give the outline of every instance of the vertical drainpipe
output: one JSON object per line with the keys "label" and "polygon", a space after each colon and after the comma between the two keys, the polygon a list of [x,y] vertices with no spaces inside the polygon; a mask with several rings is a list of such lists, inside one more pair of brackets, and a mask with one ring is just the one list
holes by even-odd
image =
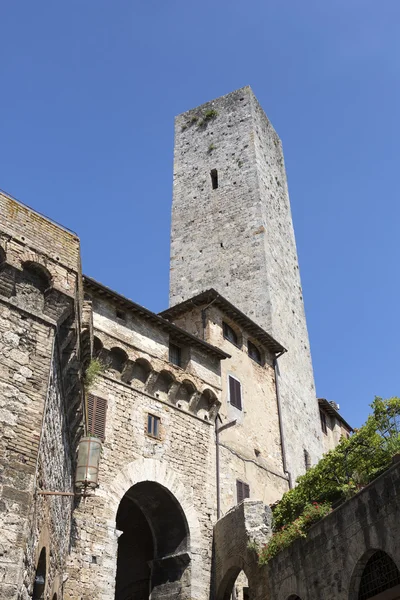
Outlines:
{"label": "vertical drainpipe", "polygon": [[282,410],[280,394],[279,385],[279,373],[278,358],[284,354],[287,351],[285,350],[279,354],[274,357],[273,366],[274,364],[275,382],[276,395],[277,401],[278,417],[281,442],[282,455],[283,469],[285,473],[288,477],[289,485],[289,489],[293,489],[293,484],[291,472],[288,470],[287,463],[286,447],[285,442],[284,429],[282,415]]}
{"label": "vertical drainpipe", "polygon": [[215,420],[215,429],[216,451],[216,485],[217,515],[217,520],[221,519],[220,518],[220,474],[219,451],[219,423],[220,417],[218,413]]}
{"label": "vertical drainpipe", "polygon": [[[220,472],[219,449],[219,421],[221,421],[221,418],[218,413],[215,420],[215,435],[216,457],[216,489],[217,511],[217,521],[220,517]],[[203,340],[205,340],[206,322],[207,322],[206,313],[207,309],[218,299],[219,295],[217,295],[212,301],[201,310],[202,328]]]}

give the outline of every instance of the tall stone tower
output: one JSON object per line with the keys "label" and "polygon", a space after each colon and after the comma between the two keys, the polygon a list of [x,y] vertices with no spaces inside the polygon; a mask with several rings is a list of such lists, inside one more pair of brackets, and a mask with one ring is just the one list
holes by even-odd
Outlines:
{"label": "tall stone tower", "polygon": [[174,178],[172,217],[171,250],[170,305],[175,305],[209,288],[214,288],[267,331],[288,350],[279,360],[279,385],[282,407],[283,435],[287,458],[287,468],[293,480],[305,471],[308,463],[315,463],[322,454],[321,431],[299,270],[281,142],[250,88],[246,87],[177,116],[175,124]]}

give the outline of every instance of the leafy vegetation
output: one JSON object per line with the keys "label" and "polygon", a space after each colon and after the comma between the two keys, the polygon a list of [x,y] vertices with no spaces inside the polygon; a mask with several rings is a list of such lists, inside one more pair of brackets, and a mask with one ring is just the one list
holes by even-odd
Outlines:
{"label": "leafy vegetation", "polygon": [[295,540],[302,537],[306,537],[308,529],[315,523],[331,512],[331,507],[330,503],[325,503],[319,504],[315,502],[306,506],[302,515],[287,526],[283,526],[279,531],[275,532],[269,542],[262,547],[258,554],[259,565],[266,564],[268,561],[282,550],[290,545]]}
{"label": "leafy vegetation", "polygon": [[342,438],[338,446],[323,456],[321,460],[304,475],[298,478],[296,487],[284,494],[281,500],[273,510],[275,530],[292,522],[301,515],[307,504],[314,502],[328,502],[332,503],[350,497],[388,467],[391,461],[392,456],[400,451],[400,399],[396,397],[386,400],[377,397],[371,405],[373,412],[368,418],[365,424],[348,439]]}
{"label": "leafy vegetation", "polygon": [[285,493],[280,501],[273,509],[274,534],[268,543],[258,551],[259,563],[264,564],[299,537],[306,537],[309,527],[330,512],[334,503],[346,500],[356,493],[386,469],[392,463],[392,457],[400,452],[400,399],[396,397],[385,400],[377,396],[371,405],[372,411],[365,424],[348,439],[343,438],[335,449],[325,454],[321,460],[304,475],[298,478],[296,487]]}
{"label": "leafy vegetation", "polygon": [[90,361],[90,362],[86,369],[84,377],[84,384],[87,392],[93,385],[100,374],[104,371],[105,367],[103,363],[99,359],[95,358]]}

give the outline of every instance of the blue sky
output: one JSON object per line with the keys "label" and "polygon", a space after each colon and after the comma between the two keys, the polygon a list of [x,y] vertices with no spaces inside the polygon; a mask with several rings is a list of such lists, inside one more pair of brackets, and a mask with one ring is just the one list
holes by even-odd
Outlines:
{"label": "blue sky", "polygon": [[400,3],[396,0],[274,1],[262,0],[176,1],[72,0],[67,2],[25,1],[1,3],[2,44],[0,64],[1,92],[0,188],[77,232],[81,239],[84,272],[157,312],[168,305],[169,235],[172,187],[173,117],[179,113],[250,83],[283,142],[318,395],[338,401],[344,417],[357,426],[364,420],[374,395],[388,396],[400,394],[398,381],[399,339],[399,201],[398,152],[400,136],[400,40],[399,31]]}

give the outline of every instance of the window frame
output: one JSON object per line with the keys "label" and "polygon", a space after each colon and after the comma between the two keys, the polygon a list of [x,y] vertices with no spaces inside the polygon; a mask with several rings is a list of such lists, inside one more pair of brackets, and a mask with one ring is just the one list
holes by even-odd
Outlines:
{"label": "window frame", "polygon": [[[248,339],[247,342],[247,346],[248,356],[255,362],[261,366],[263,365],[263,356],[262,352],[258,346],[251,341],[253,340]],[[259,359],[255,357],[250,349],[251,348],[256,352],[259,357]]]}
{"label": "window frame", "polygon": [[328,429],[326,415],[324,411],[320,408],[320,416],[321,428],[322,432],[326,435],[328,434]]}
{"label": "window frame", "polygon": [[[240,348],[240,336],[232,326],[224,320],[222,322],[222,330],[224,339],[225,339],[231,343],[238,348]],[[231,331],[234,339],[231,339],[230,334]]]}
{"label": "window frame", "polygon": [[237,505],[244,501],[246,499],[250,498],[250,488],[249,484],[240,479],[236,479],[236,495]]}
{"label": "window frame", "polygon": [[[160,432],[161,418],[158,416],[151,413],[147,413],[146,434],[150,437],[154,439],[160,439]],[[153,426],[156,425],[156,427]]]}
{"label": "window frame", "polygon": [[126,312],[122,309],[117,307],[115,307],[115,315],[119,322],[126,322],[127,320],[127,316]]}
{"label": "window frame", "polygon": [[[230,374],[228,374],[228,394],[229,404],[238,410],[242,411],[243,413],[243,398],[242,385],[240,380],[234,376]],[[232,399],[231,388],[231,380],[239,384],[239,395],[240,393],[239,401],[239,405],[236,404],[232,402],[231,397]]]}
{"label": "window frame", "polygon": [[[169,341],[169,353],[168,357],[170,363],[181,368],[182,368],[182,347],[177,344],[173,341]],[[177,351],[177,361],[173,360],[172,361],[173,356],[173,352]]]}

